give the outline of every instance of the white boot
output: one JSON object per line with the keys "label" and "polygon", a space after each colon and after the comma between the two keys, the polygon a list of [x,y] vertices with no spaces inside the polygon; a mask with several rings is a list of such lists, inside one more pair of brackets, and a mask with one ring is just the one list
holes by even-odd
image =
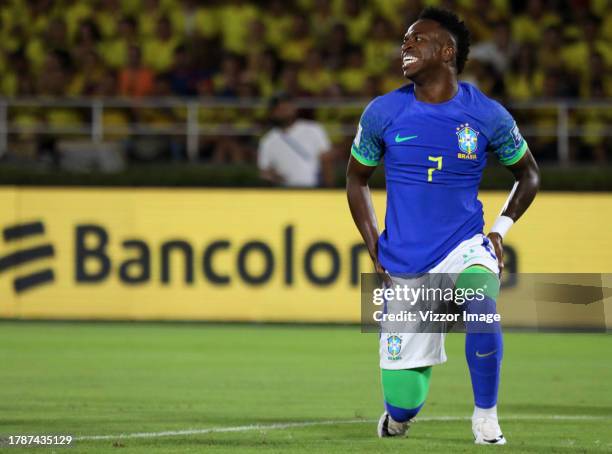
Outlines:
{"label": "white boot", "polygon": [[475,440],[475,444],[502,445],[506,444],[506,440],[501,431],[497,418],[480,417],[472,419],[472,429]]}
{"label": "white boot", "polygon": [[379,420],[377,431],[379,438],[391,437],[404,436],[411,423],[415,420],[414,419],[404,422],[397,422],[391,418],[391,416],[386,412],[384,412]]}

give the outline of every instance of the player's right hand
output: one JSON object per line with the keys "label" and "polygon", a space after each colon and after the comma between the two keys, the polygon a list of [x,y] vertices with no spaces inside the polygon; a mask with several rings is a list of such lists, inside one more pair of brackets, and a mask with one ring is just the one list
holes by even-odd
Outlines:
{"label": "player's right hand", "polygon": [[393,284],[392,280],[390,276],[383,267],[378,260],[375,260],[374,263],[375,271],[385,285],[386,287],[391,288]]}

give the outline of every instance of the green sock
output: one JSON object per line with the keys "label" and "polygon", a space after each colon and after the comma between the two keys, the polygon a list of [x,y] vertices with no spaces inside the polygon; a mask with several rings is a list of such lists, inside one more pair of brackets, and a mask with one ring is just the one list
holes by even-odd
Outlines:
{"label": "green sock", "polygon": [[381,374],[382,384],[386,410],[394,420],[400,422],[409,420],[416,415],[423,405],[428,393],[432,368],[429,366],[420,368],[396,370],[382,369]]}

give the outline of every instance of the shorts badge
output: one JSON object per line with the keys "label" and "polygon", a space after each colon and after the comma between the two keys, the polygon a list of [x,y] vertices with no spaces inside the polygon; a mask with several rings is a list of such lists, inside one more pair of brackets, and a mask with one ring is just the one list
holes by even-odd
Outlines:
{"label": "shorts badge", "polygon": [[388,359],[393,360],[400,359],[399,357],[401,350],[402,340],[399,336],[395,335],[387,335],[387,350],[390,356],[389,355]]}

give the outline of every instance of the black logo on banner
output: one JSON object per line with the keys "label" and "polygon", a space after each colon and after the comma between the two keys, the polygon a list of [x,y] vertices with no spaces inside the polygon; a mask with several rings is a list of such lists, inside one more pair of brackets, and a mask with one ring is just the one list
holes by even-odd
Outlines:
{"label": "black logo on banner", "polygon": [[[42,244],[40,245],[24,248],[0,257],[0,274],[12,269],[19,269],[20,266],[34,262],[37,260],[54,257],[55,253],[53,245],[49,244]],[[39,236],[45,234],[45,227],[42,222],[38,221],[29,223],[13,225],[3,228],[3,239],[5,244],[9,245],[14,244],[21,240]],[[18,294],[35,288],[41,285],[52,282],[55,278],[53,270],[49,268],[44,268],[29,274],[18,274],[13,281],[13,285],[14,291]]]}
{"label": "black logo on banner", "polygon": [[[298,279],[317,287],[329,287],[342,280],[351,287],[359,286],[361,272],[371,266],[366,246],[360,241],[341,247],[325,238],[318,238],[298,248],[298,230],[294,224],[287,224],[279,228],[276,239],[254,238],[238,242],[229,237],[216,237],[198,245],[179,235],[152,242],[142,237],[124,237],[100,223],[75,224],[71,240],[74,252],[70,266],[75,285],[96,285],[115,278],[122,284],[130,287],[147,285],[152,282],[158,282],[165,286],[181,282],[190,286],[203,278],[204,283],[215,286],[231,286],[237,282],[250,286],[263,286],[272,281],[282,282],[285,287],[292,287]],[[7,226],[2,229],[4,255],[0,257],[0,279],[6,271],[15,270],[14,291],[18,294],[55,281],[55,272],[49,267],[42,267],[31,273],[21,272],[21,268],[41,260],[55,257],[56,249],[51,243],[42,241],[46,226],[41,220]],[[502,277],[502,288],[515,286],[518,263],[516,250],[506,244],[504,248],[505,273]],[[263,266],[255,269],[249,264],[253,255],[263,262]],[[39,244],[32,242],[40,238]],[[325,266],[315,266],[321,262]]]}

